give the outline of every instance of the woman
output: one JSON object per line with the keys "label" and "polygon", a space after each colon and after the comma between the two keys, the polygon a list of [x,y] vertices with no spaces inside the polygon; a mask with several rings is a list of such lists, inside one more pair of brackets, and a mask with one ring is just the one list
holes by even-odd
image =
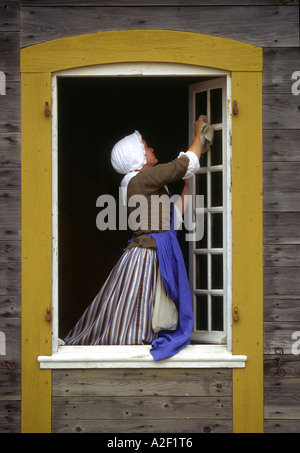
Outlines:
{"label": "woman", "polygon": [[[146,207],[140,211],[140,221],[129,244],[98,294],[77,323],[64,340],[66,345],[107,345],[152,344],[151,354],[155,360],[162,360],[175,354],[189,343],[193,324],[193,316],[190,290],[182,255],[177,240],[174,225],[174,215],[170,218],[170,210],[168,206],[162,207],[162,213],[151,213],[151,195],[168,195],[167,184],[183,178],[185,182],[181,197],[188,193],[188,179],[198,170],[202,147],[200,133],[204,120],[201,116],[194,126],[194,140],[186,153],[180,153],[178,158],[166,164],[159,164],[153,149],[149,147],[137,131],[121,140],[113,148],[111,158],[112,165],[116,171],[125,175],[121,183],[123,190],[124,198],[128,203],[129,215],[133,213],[135,207],[130,205],[130,201],[135,195],[143,196],[147,202]],[[175,303],[178,314],[178,320],[176,326],[166,330],[153,329],[152,322],[153,307],[157,293],[156,289],[161,277],[169,298]]]}

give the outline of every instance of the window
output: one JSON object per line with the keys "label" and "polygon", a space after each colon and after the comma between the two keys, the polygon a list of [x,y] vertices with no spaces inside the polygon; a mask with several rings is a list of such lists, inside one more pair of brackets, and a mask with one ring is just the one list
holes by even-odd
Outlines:
{"label": "window", "polygon": [[[50,41],[21,49],[22,187],[22,353],[23,429],[28,432],[50,430],[51,418],[51,368],[113,367],[194,367],[233,367],[233,420],[237,433],[249,421],[251,426],[257,427],[257,416],[254,421],[249,414],[259,412],[259,421],[263,419],[262,407],[263,321],[262,208],[262,48],[228,39],[195,33],[155,30],[126,30],[75,36]],[[197,76],[202,81],[222,76],[227,78],[227,120],[231,120],[232,103],[237,102],[238,114],[232,117],[232,306],[238,309],[240,320],[231,324],[231,312],[227,322],[227,344],[192,345],[164,363],[153,363],[147,347],[88,347],[79,347],[75,350],[58,347],[57,240],[57,192],[56,99],[54,94],[51,102],[51,77],[55,86],[56,77],[64,75],[55,71],[69,71],[68,75],[123,76]],[[231,144],[231,123],[226,132],[229,151]],[[239,405],[241,395],[250,395],[245,405]],[[52,323],[45,321],[45,315],[51,309]],[[40,370],[35,367],[38,358]],[[48,115],[47,103],[52,115]]]}
{"label": "window", "polygon": [[[53,351],[58,352],[57,361],[64,360],[64,353],[73,358],[72,363],[81,363],[82,358],[80,353],[83,347],[61,346],[59,340],[67,331],[62,326],[64,319],[72,319],[70,312],[71,304],[63,305],[65,301],[60,296],[68,291],[61,291],[61,283],[64,278],[58,270],[63,267],[61,256],[63,249],[59,242],[61,233],[70,236],[70,230],[63,233],[61,227],[64,207],[58,205],[63,197],[59,194],[57,181],[65,181],[65,188],[71,185],[63,172],[61,154],[63,149],[66,153],[66,142],[61,142],[62,134],[58,125],[61,117],[75,111],[77,116],[82,115],[81,107],[75,94],[73,105],[68,100],[64,110],[60,104],[62,97],[61,87],[73,84],[78,93],[85,85],[100,90],[102,85],[109,96],[115,96],[115,103],[122,102],[123,92],[127,92],[130,86],[142,84],[146,91],[157,89],[160,100],[165,86],[169,87],[165,95],[175,98],[182,110],[182,118],[186,120],[186,138],[192,131],[194,120],[201,113],[206,115],[215,128],[215,136],[212,152],[202,156],[200,169],[191,186],[193,195],[204,195],[205,204],[204,208],[205,228],[203,238],[196,242],[188,242],[184,246],[190,249],[182,251],[188,255],[190,280],[194,302],[195,326],[192,338],[193,347],[202,345],[201,351],[206,353],[210,364],[214,363],[219,366],[223,359],[227,362],[231,346],[231,331],[226,312],[231,310],[230,259],[230,186],[227,182],[230,172],[230,143],[229,139],[230,123],[225,107],[230,96],[230,75],[219,71],[175,65],[153,64],[155,65],[139,65],[137,70],[134,65],[110,65],[106,67],[62,72],[53,75],[53,242],[53,305],[56,316],[53,325]],[[139,356],[144,356],[144,363],[148,364],[149,348],[142,346],[130,347],[118,346],[109,348],[106,356],[105,347],[101,346],[101,356],[106,360],[122,365],[125,353],[127,366],[131,355],[136,364],[136,348],[139,348]],[[195,365],[195,352],[185,348],[186,366]],[[174,132],[175,159],[179,153],[178,140],[186,147],[188,141],[178,135]],[[85,307],[81,307],[68,327],[72,327]],[[76,154],[73,147],[74,141],[69,151],[75,165]],[[79,126],[70,122],[70,130],[76,138],[75,131]],[[95,347],[86,346],[88,353],[93,355]],[[118,93],[113,88],[117,82],[122,88]],[[236,358],[236,362],[241,366],[245,359]],[[78,204],[80,200],[74,191],[73,197]],[[88,156],[88,150],[83,148],[84,158]],[[164,155],[164,161],[170,160],[170,155]],[[106,267],[106,273],[111,270],[112,264]],[[86,307],[93,300],[86,298]],[[71,244],[72,258],[74,260],[74,248]],[[215,363],[215,354],[221,354]],[[85,164],[79,168],[86,172]],[[141,102],[138,96],[133,102]],[[76,280],[73,275],[72,286]],[[179,359],[175,357],[173,364]],[[88,108],[83,115],[87,115]],[[88,117],[87,122],[92,120]]]}
{"label": "window", "polygon": [[[190,190],[195,201],[197,195],[204,195],[203,213],[204,217],[204,233],[200,240],[190,242],[190,278],[195,317],[195,322],[192,340],[197,343],[226,343],[229,334],[228,317],[231,307],[231,176],[230,162],[231,148],[228,133],[230,126],[226,108],[228,95],[226,91],[226,79],[223,77],[190,85],[190,127],[191,131],[194,120],[201,114],[206,115],[209,123],[214,126],[214,140],[211,151],[202,155],[200,161],[201,168],[194,177]],[[194,206],[195,214],[198,207]]]}

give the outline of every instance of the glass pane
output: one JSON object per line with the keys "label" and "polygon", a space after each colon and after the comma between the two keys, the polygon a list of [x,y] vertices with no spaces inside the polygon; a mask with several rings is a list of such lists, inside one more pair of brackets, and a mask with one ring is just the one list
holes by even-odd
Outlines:
{"label": "glass pane", "polygon": [[207,91],[203,91],[195,94],[195,120],[197,120],[200,115],[207,115]]}
{"label": "glass pane", "polygon": [[201,154],[199,162],[200,162],[200,167],[203,168],[207,167],[207,158],[208,154],[207,152],[203,154]]}
{"label": "glass pane", "polygon": [[222,176],[222,172],[212,172],[211,175],[211,206],[213,207],[222,206],[223,202],[223,193],[222,180],[223,180]]}
{"label": "glass pane", "polygon": [[197,255],[196,258],[196,289],[207,289],[208,276],[207,273],[207,255]]}
{"label": "glass pane", "polygon": [[215,213],[211,214],[211,240],[212,248],[222,248],[223,246],[223,214],[221,213]]}
{"label": "glass pane", "polygon": [[222,130],[216,130],[218,131],[214,131],[214,136],[213,143],[211,147],[211,165],[213,166],[218,165],[222,165],[223,161],[222,154]]}
{"label": "glass pane", "polygon": [[196,177],[196,195],[204,195],[204,207],[207,207],[207,174],[203,174],[205,173],[201,174],[197,174]]}
{"label": "glass pane", "polygon": [[208,307],[207,296],[205,295],[197,296],[196,301],[196,329],[199,330],[208,330]]}
{"label": "glass pane", "polygon": [[211,90],[210,94],[211,110],[211,124],[222,123],[222,88],[218,88],[218,89]]}
{"label": "glass pane", "polygon": [[196,241],[195,246],[196,249],[203,249],[207,248],[207,214],[204,214],[204,233],[202,238],[198,241]]}
{"label": "glass pane", "polygon": [[223,297],[221,296],[212,296],[211,299],[212,314],[212,318],[211,323],[212,321],[212,327],[211,327],[213,331],[222,331],[224,330],[223,325]]}
{"label": "glass pane", "polygon": [[219,255],[211,255],[211,288],[214,289],[223,289],[223,255],[221,254]]}

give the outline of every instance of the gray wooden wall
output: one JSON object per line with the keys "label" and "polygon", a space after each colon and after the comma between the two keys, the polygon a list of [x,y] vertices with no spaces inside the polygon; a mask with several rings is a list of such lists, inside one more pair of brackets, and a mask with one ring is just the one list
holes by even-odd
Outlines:
{"label": "gray wooden wall", "polygon": [[160,370],[148,369],[130,370],[60,370],[53,373],[53,432],[60,433],[84,433],[88,432],[99,433],[129,432],[136,433],[232,433],[232,370]]}
{"label": "gray wooden wall", "polygon": [[19,17],[19,2],[6,2],[0,1],[0,70],[6,74],[6,95],[0,95],[0,331],[4,333],[6,338],[6,355],[0,355],[0,432],[20,432],[20,392],[21,344],[20,345],[21,331],[21,223],[20,198],[20,187],[21,183],[20,172],[20,88],[19,53],[20,32]]}
{"label": "gray wooden wall", "polygon": [[[17,362],[17,367],[11,370],[0,364],[0,432],[20,430],[20,299],[21,287],[20,264],[20,97],[19,48],[56,38],[100,31],[131,29],[165,29],[189,31],[235,39],[263,47],[264,57],[263,90],[264,188],[264,297],[265,399],[265,432],[296,432],[300,430],[299,395],[300,373],[299,356],[292,354],[292,333],[300,329],[300,284],[299,280],[300,258],[300,201],[299,196],[300,176],[300,97],[291,94],[292,72],[300,70],[298,0],[178,0],[86,1],[30,0],[12,1],[0,2],[0,70],[6,73],[6,95],[0,97],[0,330],[6,334],[8,354],[0,359]],[[117,408],[124,429],[132,432],[136,429],[158,431],[157,413],[165,417],[167,405],[171,405],[179,432],[181,427],[186,431],[231,431],[229,372],[187,372],[192,388],[190,399],[175,390],[174,385],[183,379],[177,372],[159,372],[153,380],[151,371],[121,372],[116,373],[95,371],[53,372],[53,393],[54,431],[96,431],[108,429],[115,417],[116,399],[122,397],[122,406]],[[215,410],[209,409],[208,420],[202,420],[200,408],[212,407],[218,398],[222,412],[220,417]],[[142,392],[150,412],[147,422],[142,422],[140,396]],[[79,392],[77,382],[96,382],[100,378],[103,386],[81,386]],[[207,382],[219,382],[224,392],[221,396]],[[114,386],[107,394],[102,391],[113,378]],[[284,352],[282,364],[275,352],[278,347]],[[156,386],[165,389],[156,397]],[[71,416],[67,409],[71,403],[74,410]],[[162,385],[168,379],[172,385]],[[106,418],[98,414],[103,410]],[[284,376],[276,374],[281,370]],[[223,423],[217,423],[222,416]],[[134,417],[127,414],[138,414]]]}

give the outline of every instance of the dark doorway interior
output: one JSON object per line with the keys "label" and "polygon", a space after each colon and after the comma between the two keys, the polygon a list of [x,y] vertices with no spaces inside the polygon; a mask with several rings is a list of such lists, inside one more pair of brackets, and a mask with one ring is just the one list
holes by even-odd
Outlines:
{"label": "dark doorway interior", "polygon": [[[131,235],[131,231],[99,231],[96,226],[96,217],[99,211],[96,205],[97,198],[102,194],[110,194],[118,198],[119,183],[123,177],[113,170],[110,163],[110,153],[114,144],[124,136],[138,130],[153,149],[161,164],[177,157],[180,151],[185,151],[188,146],[188,85],[202,80],[194,77],[60,77],[58,81],[58,94],[59,216],[59,335],[62,339],[74,325],[85,309],[92,301],[120,256]],[[169,187],[172,193],[180,193],[183,183],[181,181]]]}

